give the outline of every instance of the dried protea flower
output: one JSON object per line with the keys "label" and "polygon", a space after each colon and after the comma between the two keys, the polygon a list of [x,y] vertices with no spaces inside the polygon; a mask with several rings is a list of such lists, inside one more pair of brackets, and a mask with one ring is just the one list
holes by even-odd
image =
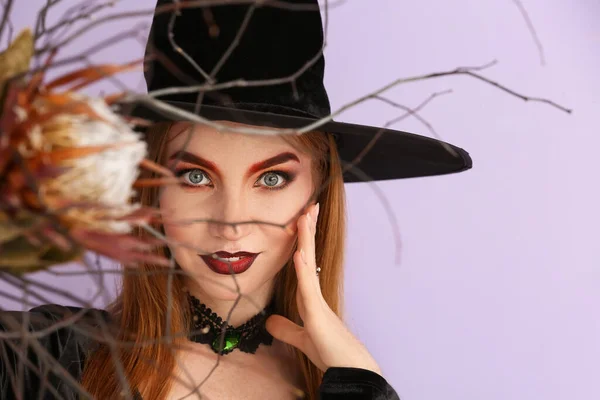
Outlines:
{"label": "dried protea flower", "polygon": [[[114,233],[127,233],[131,231],[130,222],[117,220],[131,213],[137,206],[129,203],[133,193],[132,186],[138,175],[138,167],[146,154],[146,145],[139,134],[133,131],[130,126],[112,111],[103,100],[85,97],[77,94],[71,94],[70,101],[74,104],[86,105],[94,114],[70,114],[66,112],[58,113],[42,123],[31,125],[23,141],[19,143],[17,150],[25,162],[32,160],[41,163],[47,168],[61,172],[52,177],[38,177],[39,200],[49,211],[61,213],[57,216],[68,227],[86,227]],[[26,121],[30,115],[39,116],[48,113],[52,114],[54,105],[44,97],[40,97],[33,103],[29,113],[21,108],[16,109],[20,122]],[[77,203],[84,205],[94,203],[95,207],[76,207]]]}
{"label": "dried protea flower", "polygon": [[[99,66],[87,68],[64,76],[46,85],[42,84],[43,74],[35,74],[28,81],[20,80],[6,86],[0,117],[0,268],[16,272],[30,271],[75,259],[88,249],[128,264],[140,261],[167,264],[167,260],[153,254],[150,249],[158,242],[145,240],[132,235],[132,227],[150,222],[153,211],[132,202],[133,185],[138,176],[140,164],[162,170],[145,159],[147,145],[125,120],[115,113],[105,99],[88,97],[75,90],[113,73],[131,68],[131,64],[124,66]],[[76,81],[75,86],[60,93],[55,89]]]}

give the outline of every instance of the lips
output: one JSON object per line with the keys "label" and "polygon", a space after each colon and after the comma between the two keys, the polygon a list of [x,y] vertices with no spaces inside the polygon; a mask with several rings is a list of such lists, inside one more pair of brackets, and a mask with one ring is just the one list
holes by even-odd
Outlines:
{"label": "lips", "polygon": [[[215,253],[204,255],[199,255],[211,270],[219,274],[230,275],[231,273],[240,274],[249,269],[258,255],[257,253],[243,252],[230,253],[223,251],[219,251]],[[213,254],[218,257],[214,259]]]}

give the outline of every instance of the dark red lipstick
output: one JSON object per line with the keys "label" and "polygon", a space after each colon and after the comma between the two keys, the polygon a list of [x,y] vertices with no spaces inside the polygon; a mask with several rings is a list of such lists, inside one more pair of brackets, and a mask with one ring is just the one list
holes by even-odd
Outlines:
{"label": "dark red lipstick", "polygon": [[232,273],[239,274],[244,272],[249,269],[258,255],[257,253],[243,252],[230,253],[225,251],[219,251],[214,253],[200,256],[210,269],[216,273],[229,275]]}

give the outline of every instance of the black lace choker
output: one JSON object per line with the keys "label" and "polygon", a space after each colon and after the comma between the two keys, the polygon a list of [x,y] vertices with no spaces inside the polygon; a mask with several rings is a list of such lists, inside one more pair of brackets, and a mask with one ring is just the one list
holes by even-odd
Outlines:
{"label": "black lace choker", "polygon": [[[273,338],[267,331],[265,327],[266,319],[273,314],[273,302],[264,309],[245,323],[235,328],[227,323],[220,317],[204,304],[200,302],[197,298],[190,294],[189,296],[192,314],[191,332],[189,336],[190,340],[198,343],[207,344],[215,353],[223,355],[230,353],[236,349],[248,353],[255,353],[260,344],[268,345],[272,344]],[[225,334],[221,335],[224,330]]]}

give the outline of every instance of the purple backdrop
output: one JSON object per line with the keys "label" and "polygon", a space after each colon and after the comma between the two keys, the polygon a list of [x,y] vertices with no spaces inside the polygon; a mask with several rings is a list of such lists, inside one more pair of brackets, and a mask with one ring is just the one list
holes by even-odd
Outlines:
{"label": "purple backdrop", "polygon": [[[598,109],[600,57],[600,4],[595,0],[572,2],[533,0],[524,3],[544,47],[545,65],[541,65],[539,52],[515,1],[499,0],[482,2],[473,0],[401,2],[378,0],[345,2],[331,10],[328,36],[326,82],[334,109],[401,77],[484,64],[496,58],[499,64],[482,73],[524,94],[550,98],[575,110],[570,116],[543,104],[526,103],[470,77],[458,76],[399,86],[385,94],[391,100],[414,107],[433,93],[452,89],[454,93],[434,99],[421,113],[444,139],[468,149],[474,158],[474,170],[459,175],[383,183],[375,186],[362,184],[348,186],[349,230],[346,289],[348,323],[380,362],[386,375],[404,400],[461,399],[600,399],[600,318],[597,311],[600,300],[600,258],[597,243],[600,225],[597,154],[600,145]],[[401,112],[373,99],[342,114],[338,120],[382,125]],[[34,278],[88,299],[98,290],[98,282],[88,277],[60,277],[37,273]],[[127,61],[143,56],[142,43],[129,38],[91,58],[96,62]],[[61,58],[84,49],[91,43],[134,25],[133,19],[105,24],[68,46]],[[18,1],[12,18],[17,29],[31,23],[42,0]],[[380,197],[388,202],[401,234],[400,264],[396,262],[393,228]],[[153,1],[118,2],[111,12],[153,7]],[[120,75],[121,82],[132,88],[143,89],[141,72]],[[394,127],[428,134],[421,122],[409,118]],[[104,84],[89,89],[89,93],[114,92],[116,86]],[[114,274],[103,278],[111,293],[115,290]],[[2,308],[19,308],[19,304],[1,299]],[[71,300],[53,295],[50,300],[66,304]],[[109,299],[100,296],[95,303],[101,306]],[[148,25],[151,17],[135,19]],[[77,270],[73,265],[60,271]]]}

